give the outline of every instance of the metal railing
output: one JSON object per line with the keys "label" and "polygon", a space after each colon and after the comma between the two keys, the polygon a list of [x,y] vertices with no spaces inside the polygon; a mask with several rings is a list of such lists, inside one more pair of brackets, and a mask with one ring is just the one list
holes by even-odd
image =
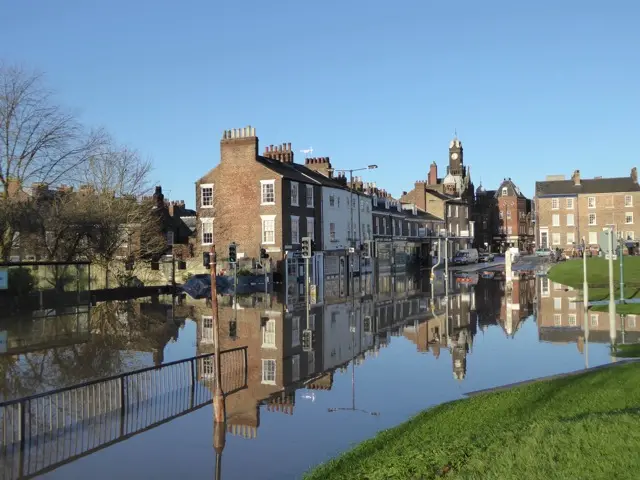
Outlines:
{"label": "metal railing", "polygon": [[[46,472],[207,405],[212,402],[214,354],[206,354],[187,359],[125,373],[23,398],[0,403],[0,479],[29,478]],[[221,352],[221,378],[223,391],[226,396],[247,387],[247,347],[239,347]]]}

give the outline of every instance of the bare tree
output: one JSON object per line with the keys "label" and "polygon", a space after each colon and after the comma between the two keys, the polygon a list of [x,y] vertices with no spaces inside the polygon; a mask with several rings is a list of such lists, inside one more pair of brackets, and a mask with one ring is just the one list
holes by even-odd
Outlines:
{"label": "bare tree", "polygon": [[[56,183],[68,176],[77,168],[89,160],[104,143],[104,134],[100,131],[87,132],[72,114],[66,112],[53,102],[51,93],[43,87],[41,74],[26,71],[20,68],[0,64],[0,201],[5,201],[15,190],[15,185],[21,186],[31,182]],[[0,217],[2,236],[0,240],[0,258],[8,258],[15,231],[13,226]]]}

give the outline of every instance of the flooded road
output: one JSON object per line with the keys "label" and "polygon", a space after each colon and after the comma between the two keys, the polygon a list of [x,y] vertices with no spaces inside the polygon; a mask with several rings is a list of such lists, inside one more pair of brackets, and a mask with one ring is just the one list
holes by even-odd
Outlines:
{"label": "flooded road", "polygon": [[[425,278],[403,275],[378,280],[378,293],[357,298],[333,298],[311,308],[308,325],[305,306],[286,302],[277,294],[220,299],[221,349],[247,347],[246,386],[227,397],[227,433],[220,466],[223,479],[299,478],[305,471],[385,429],[399,424],[425,408],[462,397],[467,392],[611,362],[608,346],[595,327],[586,343],[578,318],[580,305],[554,300],[554,295],[571,298],[565,289],[553,287],[547,279],[521,275],[508,290],[503,281],[480,279],[474,285],[452,279],[447,297],[439,287],[432,291]],[[77,383],[98,376],[104,376],[213,352],[212,316],[208,301],[161,298],[100,304],[80,314],[50,315],[46,319],[7,319],[0,321],[6,347],[1,357],[3,375],[2,396],[7,399]],[[47,450],[48,457],[28,466],[31,473],[43,472],[43,478],[175,478],[212,478],[216,467],[212,406],[206,401],[202,407],[134,434],[98,438],[69,455],[62,449]],[[212,372],[206,365],[198,369],[198,381],[205,385]],[[635,318],[627,322],[626,335],[636,336]],[[303,330],[313,330],[312,345],[305,345]],[[5,470],[3,478],[16,478],[16,474]]]}

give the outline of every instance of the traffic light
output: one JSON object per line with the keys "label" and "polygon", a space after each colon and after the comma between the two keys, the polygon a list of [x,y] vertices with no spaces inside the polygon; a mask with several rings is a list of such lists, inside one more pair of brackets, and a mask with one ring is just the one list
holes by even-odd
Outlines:
{"label": "traffic light", "polygon": [[261,259],[265,259],[269,258],[269,254],[267,252],[265,248],[261,248],[260,253],[260,257]]}
{"label": "traffic light", "polygon": [[203,252],[203,267],[208,268],[210,268],[211,258],[210,252]]}
{"label": "traffic light", "polygon": [[302,240],[301,244],[302,254],[302,258],[311,258],[312,254],[312,244],[311,237],[303,237]]}
{"label": "traffic light", "polygon": [[302,331],[302,347],[303,351],[307,352],[312,350],[313,337],[313,333],[312,330],[306,329]]}
{"label": "traffic light", "polygon": [[232,242],[229,246],[229,263],[236,263],[237,261],[237,251],[236,244]]}

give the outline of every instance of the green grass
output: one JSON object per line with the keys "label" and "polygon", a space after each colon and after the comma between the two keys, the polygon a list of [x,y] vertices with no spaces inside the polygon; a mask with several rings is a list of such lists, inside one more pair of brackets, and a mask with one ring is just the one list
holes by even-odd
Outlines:
{"label": "green grass", "polygon": [[612,354],[614,356],[620,358],[640,358],[640,344],[618,344]]}
{"label": "green grass", "polygon": [[[594,257],[587,259],[587,280],[589,284],[589,301],[609,300],[609,261],[603,258]],[[583,261],[575,259],[554,265],[547,274],[548,278],[554,282],[580,289],[583,287]],[[640,256],[624,256],[624,263],[625,299],[640,298]],[[617,313],[630,314],[640,314],[640,304],[629,304],[627,305],[617,305]],[[619,278],[619,260],[614,262],[614,288],[616,300],[620,297]],[[608,305],[591,307],[595,311],[608,311]]]}
{"label": "green grass", "polygon": [[640,399],[640,364],[633,363],[559,379],[541,382],[445,404],[423,412],[400,426],[383,432],[346,453],[308,473],[306,480],[361,479],[367,480],[452,478],[461,479],[567,479],[571,478],[606,479],[636,479],[640,470]]}

